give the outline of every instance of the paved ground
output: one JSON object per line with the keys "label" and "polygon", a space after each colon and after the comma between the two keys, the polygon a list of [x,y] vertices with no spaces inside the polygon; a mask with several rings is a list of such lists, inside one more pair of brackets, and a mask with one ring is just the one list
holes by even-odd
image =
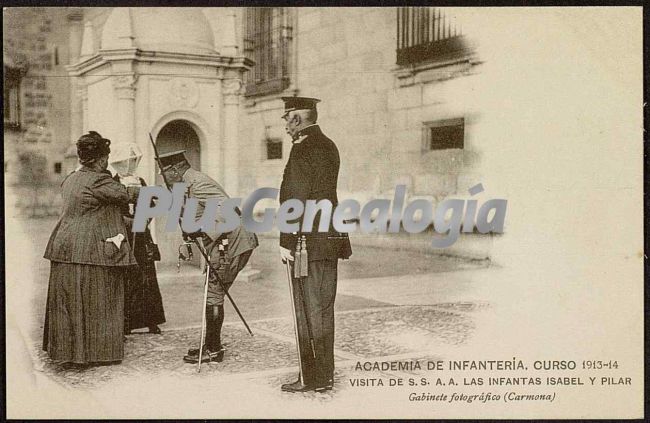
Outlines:
{"label": "paved ground", "polygon": [[[339,262],[339,288],[335,311],[341,311],[395,304],[409,304],[397,301],[400,290],[408,285],[419,286],[424,294],[432,289],[426,284],[412,284],[413,277],[469,269],[482,269],[487,264],[479,261],[464,261],[449,257],[353,245],[353,259]],[[249,262],[249,266],[260,271],[260,276],[257,280],[237,282],[230,291],[246,319],[254,320],[278,317],[289,317],[290,303],[285,271],[278,258],[277,239],[261,237],[259,246]],[[166,261],[158,264],[158,278],[167,320],[162,329],[168,329],[200,324],[203,278],[198,268],[183,263],[177,270],[175,258],[163,257]],[[49,271],[49,262],[41,257],[56,218],[17,221],[24,231],[27,257],[24,265],[29,267],[33,276],[31,306],[35,323],[29,332],[33,340],[41,337]],[[456,283],[450,283],[438,293],[448,294],[460,291]],[[239,319],[228,303],[226,321],[230,322]],[[412,289],[403,290],[407,297]],[[420,299],[432,297],[424,295]],[[398,284],[396,278],[402,278]]]}
{"label": "paved ground", "polygon": [[[138,333],[128,336],[125,345],[125,359],[120,365],[92,367],[84,370],[66,369],[52,362],[40,349],[43,306],[47,288],[48,263],[40,257],[54,221],[43,219],[20,223],[31,244],[31,257],[20,260],[15,255],[14,264],[30,267],[34,291],[30,303],[35,324],[29,331],[29,347],[39,373],[67,388],[89,390],[109,389],[139,380],[160,377],[193,383],[223,381],[245,381],[246,386],[256,386],[284,397],[277,389],[278,385],[295,379],[297,365],[287,283],[277,258],[276,239],[263,238],[251,264],[262,272],[259,280],[238,282],[231,291],[255,333],[254,338],[248,335],[230,307],[223,333],[227,349],[224,362],[205,365],[201,374],[196,374],[196,367],[182,362],[184,352],[198,343],[203,275],[195,268],[185,265],[178,274],[174,265],[162,265],[159,269],[159,280],[167,318],[161,335]],[[353,260],[341,263],[336,309],[336,337],[335,350],[337,370],[335,389],[327,394],[310,393],[302,395],[319,401],[334,396],[339,390],[351,389],[347,380],[357,362],[377,360],[406,360],[433,358],[451,349],[464,345],[475,335],[477,316],[490,307],[491,293],[480,285],[481,275],[491,271],[484,262],[464,261],[447,257],[366,247],[354,246]]]}
{"label": "paved ground", "polygon": [[[38,356],[43,365],[39,369],[63,385],[87,388],[95,388],[123,379],[142,377],[148,378],[163,374],[175,374],[179,376],[208,377],[242,374],[254,379],[263,379],[266,375],[286,381],[294,377],[298,366],[291,319],[275,318],[257,321],[251,324],[255,336],[251,338],[240,324],[232,323],[226,324],[223,335],[227,353],[223,362],[203,365],[201,375],[196,375],[197,366],[183,363],[181,359],[187,348],[197,345],[200,333],[200,327],[179,328],[166,331],[161,335],[135,334],[128,336],[125,345],[126,357],[120,365],[91,367],[83,370],[67,369],[50,361],[44,352],[39,351]],[[472,305],[441,304],[440,306],[401,306],[376,308],[342,312],[337,315],[337,333],[335,345],[335,358],[338,363],[339,372],[345,373],[347,363],[394,356],[425,355],[434,344],[462,344],[471,336],[474,328],[472,312],[479,308]],[[338,373],[337,383],[344,375]]]}

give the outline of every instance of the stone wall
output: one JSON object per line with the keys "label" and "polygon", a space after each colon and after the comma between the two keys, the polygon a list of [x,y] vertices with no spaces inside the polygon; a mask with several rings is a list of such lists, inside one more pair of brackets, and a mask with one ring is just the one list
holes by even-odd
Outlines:
{"label": "stone wall", "polygon": [[[12,61],[21,64],[26,70],[20,85],[20,127],[16,129],[4,129],[5,166],[6,185],[31,185],[29,169],[22,169],[18,156],[26,154],[40,155],[46,158],[42,165],[46,180],[42,182],[44,186],[56,187],[65,175],[62,166],[64,153],[70,141],[70,115],[69,106],[70,82],[64,67],[68,64],[69,49],[68,30],[66,18],[71,8],[6,8],[3,12],[3,54]],[[35,207],[44,209],[38,213],[49,214],[56,213],[58,199],[30,200],[35,196],[9,193],[6,199],[11,200],[15,197],[14,205],[21,209]],[[41,207],[40,203],[55,204],[51,207]]]}
{"label": "stone wall", "polygon": [[[373,197],[390,198],[396,183],[407,183],[409,195],[428,198],[436,202],[449,195],[460,193],[480,181],[480,176],[474,173],[474,166],[480,157],[480,147],[476,140],[481,111],[472,106],[472,92],[481,79],[476,59],[446,63],[431,70],[413,71],[396,66],[396,10],[392,8],[293,8],[294,60],[295,73],[289,89],[282,93],[259,97],[249,97],[243,102],[240,141],[242,148],[250,153],[241,156],[239,165],[242,191],[249,192],[260,186],[278,186],[292,144],[283,130],[281,95],[315,96],[323,100],[319,105],[319,122],[324,132],[336,142],[342,157],[339,185],[340,197],[353,197],[361,202]],[[423,122],[463,117],[465,121],[465,148],[461,150],[422,151]],[[283,138],[284,154],[282,160],[265,160],[264,141],[266,136]]]}
{"label": "stone wall", "polygon": [[[340,151],[339,199],[353,198],[363,204],[373,198],[392,198],[395,184],[407,184],[407,199],[423,198],[432,202],[434,206],[446,197],[468,198],[467,188],[482,182],[478,166],[484,146],[480,143],[482,108],[476,98],[481,83],[481,67],[474,39],[468,36],[468,54],[433,65],[401,67],[396,65],[397,19],[395,8],[292,8],[293,46],[291,86],[282,93],[246,98],[242,103],[240,146],[247,154],[240,155],[240,190],[244,195],[262,186],[279,187],[283,169],[291,148],[291,142],[284,129],[282,96],[294,94],[322,99],[318,106],[319,123],[324,132],[335,141]],[[426,151],[423,147],[424,122],[463,118],[465,129],[464,149]],[[484,238],[470,235],[461,238],[451,254],[485,257],[489,256]],[[266,137],[283,139],[283,159],[265,160],[264,141]]]}

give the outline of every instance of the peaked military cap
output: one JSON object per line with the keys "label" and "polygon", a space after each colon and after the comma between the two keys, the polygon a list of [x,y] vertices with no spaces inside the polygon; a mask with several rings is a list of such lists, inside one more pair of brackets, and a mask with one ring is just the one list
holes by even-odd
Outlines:
{"label": "peaked military cap", "polygon": [[159,156],[160,160],[160,164],[164,171],[171,167],[178,164],[185,162],[189,163],[185,156],[185,150],[181,150],[162,154]]}
{"label": "peaked military cap", "polygon": [[285,108],[284,113],[285,115],[291,111],[297,110],[310,109],[316,109],[316,104],[322,100],[315,98],[303,97],[293,96],[291,97],[284,97],[280,98],[284,101]]}

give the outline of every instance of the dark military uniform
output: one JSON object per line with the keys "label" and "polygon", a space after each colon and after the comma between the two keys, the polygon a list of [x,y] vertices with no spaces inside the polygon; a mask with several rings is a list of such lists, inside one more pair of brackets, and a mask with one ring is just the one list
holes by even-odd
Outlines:
{"label": "dark military uniform", "polygon": [[[281,233],[280,246],[295,252],[298,236],[304,235],[306,239],[308,258],[308,276],[303,279],[304,306],[300,303],[301,296],[295,280],[293,284],[295,309],[301,367],[302,382],[308,387],[331,387],[333,382],[334,364],[334,304],[336,293],[338,259],[348,259],[351,254],[351,246],[347,234],[338,234],[330,223],[329,232],[318,232],[320,214],[315,218],[312,232],[295,234]],[[280,193],[280,202],[297,199],[304,203],[308,200],[330,200],[334,209],[338,205],[337,191],[337,183],[340,161],[338,149],[332,140],[323,134],[319,126],[314,124],[305,128],[298,133],[285,168]],[[314,359],[309,341],[306,316],[311,324],[312,333],[316,358]],[[286,99],[287,107],[291,105]]]}

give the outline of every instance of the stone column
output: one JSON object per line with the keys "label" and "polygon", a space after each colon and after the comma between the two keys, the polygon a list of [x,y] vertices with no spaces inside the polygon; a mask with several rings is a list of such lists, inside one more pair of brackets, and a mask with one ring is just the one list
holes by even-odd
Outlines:
{"label": "stone column", "polygon": [[239,121],[239,110],[240,96],[242,88],[242,82],[239,74],[230,73],[226,73],[226,77],[222,82],[223,104],[223,116],[224,168],[224,187],[231,197],[239,196],[239,145],[238,141]]}
{"label": "stone column", "polygon": [[118,102],[117,106],[118,128],[117,138],[114,143],[129,143],[136,142],[135,135],[135,95],[137,78],[137,74],[132,73],[128,74],[117,75],[113,77],[113,83],[117,96]]}
{"label": "stone column", "polygon": [[[232,72],[225,72],[225,77],[222,81],[223,115],[223,121],[224,161],[224,188],[231,197],[246,197],[249,193],[239,193],[239,144],[238,140],[239,126],[239,110],[240,100],[243,89],[243,85],[241,77],[243,69]],[[250,282],[261,277],[261,272],[256,263],[256,259],[253,257],[246,267],[238,276],[237,280]]]}
{"label": "stone column", "polygon": [[237,25],[237,16],[234,8],[225,8],[224,11],[225,16],[224,17],[221,30],[221,49],[220,54],[224,56],[237,56],[238,54],[237,31],[236,33]]}
{"label": "stone column", "polygon": [[95,53],[94,46],[94,33],[93,26],[92,22],[88,21],[84,24],[83,36],[80,51],[80,59],[84,60],[89,58]]}
{"label": "stone column", "polygon": [[[78,77],[72,77],[70,80],[70,139],[70,145],[64,156],[64,169],[65,175],[75,169],[77,164],[76,147],[76,141],[83,131],[83,118],[82,99],[78,96],[79,84]],[[68,46],[70,58],[68,65],[72,65],[78,62],[81,48],[83,31],[83,13],[80,11],[74,11],[67,16],[67,20],[69,25],[69,35]]]}
{"label": "stone column", "polygon": [[77,96],[80,98],[81,102],[82,127],[82,133],[88,132],[88,128],[89,124],[88,119],[88,90],[86,85],[83,85],[83,82],[80,82],[77,91]]}

